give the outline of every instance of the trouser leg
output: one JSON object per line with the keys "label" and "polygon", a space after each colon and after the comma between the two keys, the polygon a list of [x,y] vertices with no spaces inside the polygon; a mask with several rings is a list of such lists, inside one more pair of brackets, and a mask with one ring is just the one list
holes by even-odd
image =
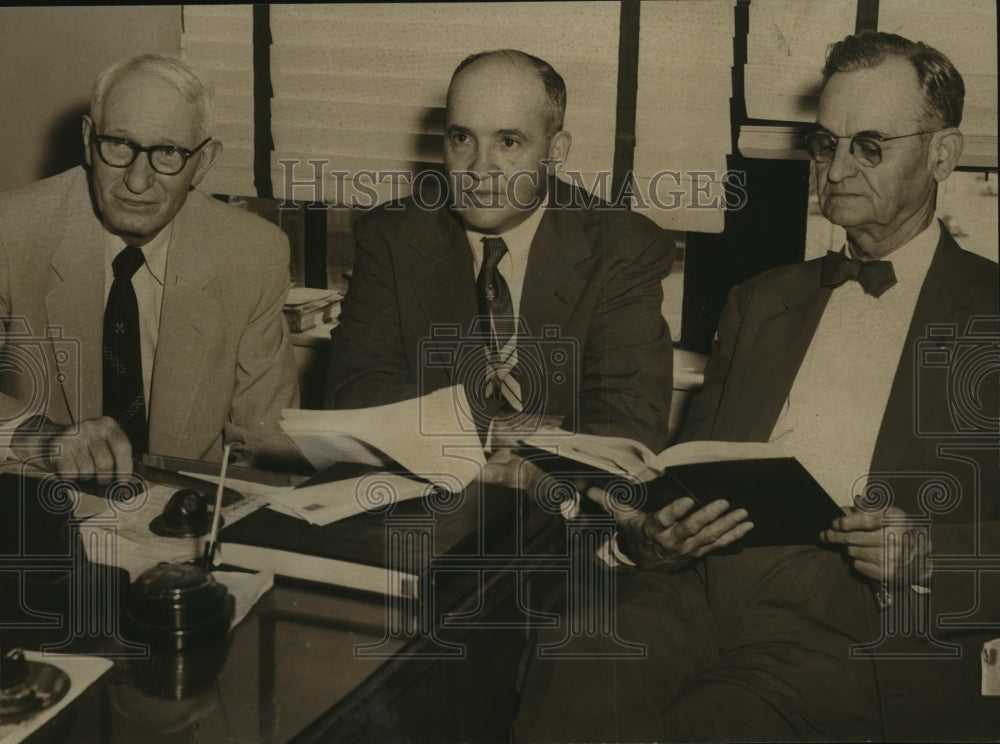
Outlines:
{"label": "trouser leg", "polygon": [[[616,638],[600,635],[576,635],[559,647],[557,655],[545,656],[543,651],[565,638],[565,628],[548,629],[540,634],[524,685],[519,713],[513,730],[516,742],[592,741],[651,741],[662,736],[662,707],[703,668],[716,660],[715,623],[707,606],[703,581],[693,570],[676,573],[645,571],[620,575],[615,618]],[[628,656],[619,642],[642,642],[645,651],[641,657]]]}

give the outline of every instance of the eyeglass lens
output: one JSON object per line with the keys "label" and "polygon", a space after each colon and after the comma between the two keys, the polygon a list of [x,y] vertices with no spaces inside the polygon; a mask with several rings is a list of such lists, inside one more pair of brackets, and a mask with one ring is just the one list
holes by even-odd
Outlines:
{"label": "eyeglass lens", "polygon": [[[825,163],[832,162],[835,156],[839,138],[822,132],[815,132],[806,136],[805,141],[811,157],[818,162]],[[852,154],[862,164],[871,167],[877,166],[881,162],[882,151],[880,146],[876,140],[861,136],[856,136],[851,139],[850,150]]]}
{"label": "eyeglass lens", "polygon": [[[102,158],[109,165],[113,167],[129,167],[141,151],[134,144],[126,140],[116,139],[99,139],[99,150]],[[145,150],[152,168],[157,172],[163,175],[174,175],[183,169],[187,159],[186,154],[177,148],[165,147],[150,148]]]}

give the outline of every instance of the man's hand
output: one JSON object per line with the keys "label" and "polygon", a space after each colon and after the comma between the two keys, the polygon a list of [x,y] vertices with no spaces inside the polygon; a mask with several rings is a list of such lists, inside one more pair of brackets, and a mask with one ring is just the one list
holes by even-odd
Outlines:
{"label": "man's hand", "polygon": [[563,435],[570,433],[559,428],[565,416],[546,414],[534,420],[535,432],[526,430],[526,421],[520,417],[512,415],[493,419],[490,425],[491,439],[490,443],[494,452],[504,448],[516,449],[520,445],[520,441],[530,434],[543,434],[550,430],[557,430]]}
{"label": "man's hand", "polygon": [[[847,546],[847,554],[854,560],[854,568],[863,575],[885,586],[897,586],[903,583],[928,584],[932,573],[929,557],[932,551],[929,539],[919,540],[915,531],[890,525],[883,530],[883,516],[906,516],[900,508],[892,507],[883,512],[869,512],[852,509],[845,515],[834,520],[830,528],[822,532],[820,536],[824,542]],[[887,549],[883,551],[883,540],[888,540]]]}
{"label": "man's hand", "polygon": [[[37,462],[50,471],[62,476],[84,480],[96,477],[97,481],[102,484],[129,477],[132,471],[132,454],[131,445],[126,435],[114,419],[107,416],[83,421],[78,429],[48,424],[43,431],[45,458]],[[33,442],[25,438],[19,442],[16,434],[12,447],[16,454],[28,451]]]}
{"label": "man's hand", "polygon": [[[642,568],[664,567],[670,569],[680,568],[711,551],[725,546],[743,537],[753,528],[753,523],[747,521],[748,513],[744,508],[729,512],[729,502],[719,499],[693,512],[695,501],[688,497],[683,497],[655,512],[647,513],[631,509],[615,508],[618,524],[627,542],[627,553]],[[594,494],[588,492],[588,497],[595,498]]]}
{"label": "man's hand", "polygon": [[483,479],[486,483],[497,484],[521,490],[528,493],[533,493],[546,474],[534,463],[526,460],[515,454],[511,448],[503,448],[496,451],[487,461],[484,471]]}

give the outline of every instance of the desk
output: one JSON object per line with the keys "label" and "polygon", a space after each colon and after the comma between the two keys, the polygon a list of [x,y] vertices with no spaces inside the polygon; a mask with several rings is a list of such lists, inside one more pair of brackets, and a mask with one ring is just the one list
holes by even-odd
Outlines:
{"label": "desk", "polygon": [[[516,492],[491,488],[489,497],[515,499],[517,516],[502,525],[486,525],[479,564],[474,560],[446,567],[435,579],[434,608],[424,632],[402,632],[398,600],[333,588],[281,580],[230,634],[230,643],[216,681],[200,687],[202,691],[175,702],[140,691],[141,672],[134,662],[117,660],[115,669],[83,694],[66,714],[38,733],[35,740],[77,743],[106,742],[240,742],[507,741],[509,725],[516,711],[519,662],[533,624],[547,618],[522,609],[534,605],[528,573],[559,556],[566,528],[560,519]],[[425,611],[411,604],[408,610]]]}

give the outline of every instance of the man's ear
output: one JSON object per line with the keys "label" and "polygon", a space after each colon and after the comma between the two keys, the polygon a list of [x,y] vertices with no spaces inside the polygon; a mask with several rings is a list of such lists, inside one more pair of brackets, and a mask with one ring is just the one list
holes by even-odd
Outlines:
{"label": "man's ear", "polygon": [[567,131],[561,130],[550,138],[548,156],[548,160],[558,163],[563,163],[567,160],[571,144],[571,134]]}
{"label": "man's ear", "polygon": [[92,158],[90,144],[91,134],[94,128],[94,124],[89,115],[84,114],[82,118],[82,133],[84,156],[85,163],[88,167],[92,167]]}
{"label": "man's ear", "polygon": [[222,142],[217,140],[212,140],[200,151],[195,155],[196,163],[196,170],[191,182],[192,187],[200,183],[221,154],[223,147]]}
{"label": "man's ear", "polygon": [[933,136],[929,153],[932,159],[933,175],[936,181],[940,182],[946,179],[956,167],[963,151],[964,143],[964,138],[961,132],[955,127],[944,129]]}

